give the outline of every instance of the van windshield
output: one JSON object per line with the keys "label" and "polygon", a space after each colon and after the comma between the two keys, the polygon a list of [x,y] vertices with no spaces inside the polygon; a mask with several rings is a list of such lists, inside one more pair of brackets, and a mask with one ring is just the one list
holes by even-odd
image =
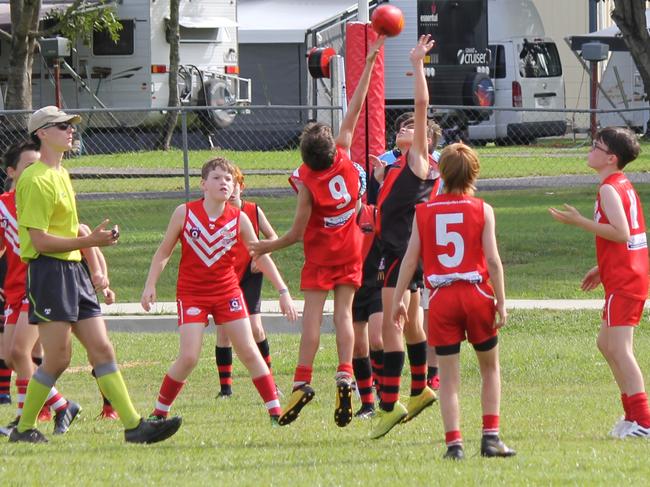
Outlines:
{"label": "van windshield", "polygon": [[562,75],[562,69],[560,59],[556,45],[552,42],[530,42],[524,39],[524,44],[519,56],[519,68],[521,77],[529,78],[556,77]]}

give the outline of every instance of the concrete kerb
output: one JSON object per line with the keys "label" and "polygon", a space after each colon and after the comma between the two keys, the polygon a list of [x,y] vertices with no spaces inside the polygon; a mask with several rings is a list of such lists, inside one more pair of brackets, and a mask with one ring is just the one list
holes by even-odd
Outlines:
{"label": "concrete kerb", "polygon": [[[108,329],[112,331],[137,332],[174,332],[177,328],[176,302],[162,302],[155,304],[151,312],[145,313],[139,303],[117,303],[109,306],[101,305],[107,323]],[[508,309],[586,310],[601,310],[604,302],[601,298],[596,300],[507,300]],[[265,330],[269,333],[298,333],[301,329],[300,320],[294,323],[290,322],[281,314],[278,300],[267,300],[262,302],[261,312]],[[322,329],[322,333],[332,333],[334,329],[332,317],[333,309],[333,300],[327,300],[325,304]],[[296,307],[301,314],[304,306],[304,301],[295,301]],[[212,326],[207,330],[214,330]],[[650,303],[646,302],[647,309]]]}

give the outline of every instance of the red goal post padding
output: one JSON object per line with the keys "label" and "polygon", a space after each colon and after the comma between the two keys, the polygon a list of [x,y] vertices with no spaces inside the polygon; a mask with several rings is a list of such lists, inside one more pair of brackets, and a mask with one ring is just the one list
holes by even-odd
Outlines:
{"label": "red goal post padding", "polygon": [[[370,82],[369,90],[355,129],[351,150],[351,159],[364,167],[368,173],[368,161],[367,154],[379,155],[385,151],[385,109],[384,86],[384,52],[383,46],[377,57],[373,70]],[[346,26],[346,36],[345,47],[346,57],[345,68],[348,102],[356,89],[363,71],[369,46],[377,39],[378,35],[372,28],[370,24],[365,24],[358,22],[349,22]]]}

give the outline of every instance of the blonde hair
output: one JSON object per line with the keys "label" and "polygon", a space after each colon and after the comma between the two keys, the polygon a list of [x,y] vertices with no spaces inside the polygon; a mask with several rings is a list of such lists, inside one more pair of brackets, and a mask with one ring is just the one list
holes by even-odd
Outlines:
{"label": "blonde hair", "polygon": [[439,162],[439,166],[442,178],[444,182],[444,190],[448,193],[459,193],[464,194],[475,190],[475,183],[478,177],[480,168],[480,162],[477,153],[470,147],[462,143],[456,143],[448,146],[443,149]]}

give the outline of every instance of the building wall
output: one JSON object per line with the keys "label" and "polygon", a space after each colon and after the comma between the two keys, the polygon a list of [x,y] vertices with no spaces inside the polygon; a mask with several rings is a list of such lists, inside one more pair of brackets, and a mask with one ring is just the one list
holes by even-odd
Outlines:
{"label": "building wall", "polygon": [[[587,109],[589,104],[589,77],[565,42],[563,38],[573,35],[589,33],[589,4],[591,0],[533,0],[539,12],[545,27],[546,36],[553,38],[558,48],[563,66],[565,80],[566,102],[567,108],[576,108]],[[613,24],[609,14],[613,8],[613,0],[607,0],[598,3],[598,30],[605,28]],[[600,63],[603,70],[605,63]]]}

